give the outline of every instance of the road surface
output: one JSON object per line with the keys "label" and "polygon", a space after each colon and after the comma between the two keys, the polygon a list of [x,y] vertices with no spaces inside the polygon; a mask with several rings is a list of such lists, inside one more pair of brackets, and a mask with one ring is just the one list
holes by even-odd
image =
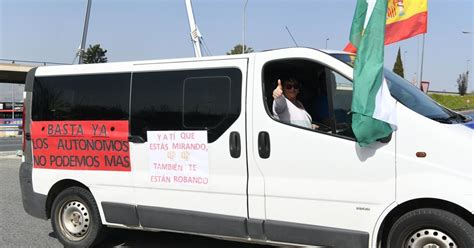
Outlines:
{"label": "road surface", "polygon": [[22,148],[22,138],[20,137],[0,137],[0,152],[5,151],[12,151],[21,150]]}

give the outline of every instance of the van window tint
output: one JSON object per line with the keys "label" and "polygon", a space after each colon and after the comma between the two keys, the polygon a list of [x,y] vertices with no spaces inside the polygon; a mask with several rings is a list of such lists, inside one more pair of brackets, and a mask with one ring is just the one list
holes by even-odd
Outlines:
{"label": "van window tint", "polygon": [[185,128],[215,128],[223,121],[229,112],[231,98],[230,93],[231,79],[228,77],[203,77],[201,78],[188,78],[184,81],[183,110],[183,123]]}
{"label": "van window tint", "polygon": [[40,121],[57,120],[128,120],[129,105],[130,73],[123,73],[119,74],[77,75],[66,76],[40,77],[35,78],[33,94],[32,119]]}
{"label": "van window tint", "polygon": [[146,131],[173,130],[208,130],[208,142],[213,142],[219,138],[239,116],[241,111],[241,89],[242,75],[239,69],[233,68],[217,69],[158,72],[142,72],[133,74],[131,115],[131,134],[147,139]]}

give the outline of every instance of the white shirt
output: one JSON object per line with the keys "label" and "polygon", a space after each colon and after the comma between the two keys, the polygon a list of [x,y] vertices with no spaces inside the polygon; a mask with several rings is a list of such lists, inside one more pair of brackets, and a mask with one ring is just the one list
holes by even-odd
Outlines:
{"label": "white shirt", "polygon": [[274,116],[278,118],[280,121],[300,126],[307,128],[312,128],[312,120],[310,115],[305,110],[302,103],[296,100],[296,104],[300,106],[300,107],[297,106],[290,101],[283,95],[273,100],[273,112]]}

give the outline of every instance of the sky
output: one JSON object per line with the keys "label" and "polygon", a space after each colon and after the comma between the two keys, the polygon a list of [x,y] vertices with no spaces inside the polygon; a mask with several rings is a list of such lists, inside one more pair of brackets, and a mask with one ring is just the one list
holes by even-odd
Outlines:
{"label": "sky", "polygon": [[[92,0],[92,5],[87,44],[99,44],[106,49],[109,62],[192,57],[194,54],[184,0]],[[87,0],[0,0],[0,59],[43,61],[69,64],[75,62],[75,55],[81,41]],[[246,22],[245,43],[256,51],[295,46],[285,27],[290,30],[298,45],[322,49],[326,47],[333,50],[342,50],[348,41],[349,33],[355,8],[356,0],[248,0],[246,11]],[[472,72],[473,44],[474,0],[428,0],[428,32],[425,37],[423,80],[430,82],[430,90],[457,92],[456,78],[468,69]],[[193,0],[193,8],[196,21],[205,43],[212,55],[223,55],[235,45],[242,42],[244,4],[245,0]],[[420,71],[423,36],[418,36],[385,47],[385,67],[392,69],[400,47],[405,71],[405,78],[411,81]],[[474,91],[474,82],[472,78],[468,91]],[[463,31],[472,33],[463,35]],[[0,96],[4,90],[0,89]]]}

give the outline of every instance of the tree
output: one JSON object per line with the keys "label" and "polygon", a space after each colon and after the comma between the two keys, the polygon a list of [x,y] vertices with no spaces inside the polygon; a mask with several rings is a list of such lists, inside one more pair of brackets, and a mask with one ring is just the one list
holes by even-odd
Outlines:
{"label": "tree", "polygon": [[89,48],[84,52],[82,52],[83,62],[84,64],[99,63],[106,63],[107,61],[107,57],[105,56],[107,52],[107,50],[101,49],[100,44],[97,44],[93,45],[89,45]]}
{"label": "tree", "polygon": [[[243,51],[242,46],[243,48],[242,44],[237,44],[239,45],[234,46],[234,48],[230,50],[232,51],[225,53],[228,55],[238,54],[242,54],[242,49]],[[245,45],[245,48],[244,53],[250,53],[254,52],[253,48],[249,47]]]}
{"label": "tree", "polygon": [[460,74],[457,80],[459,94],[462,96],[466,94],[468,86],[468,81],[469,71],[468,71],[465,73]]}
{"label": "tree", "polygon": [[401,51],[399,46],[398,54],[396,60],[396,61],[393,68],[393,72],[404,78],[404,72],[403,63],[401,57]]}

